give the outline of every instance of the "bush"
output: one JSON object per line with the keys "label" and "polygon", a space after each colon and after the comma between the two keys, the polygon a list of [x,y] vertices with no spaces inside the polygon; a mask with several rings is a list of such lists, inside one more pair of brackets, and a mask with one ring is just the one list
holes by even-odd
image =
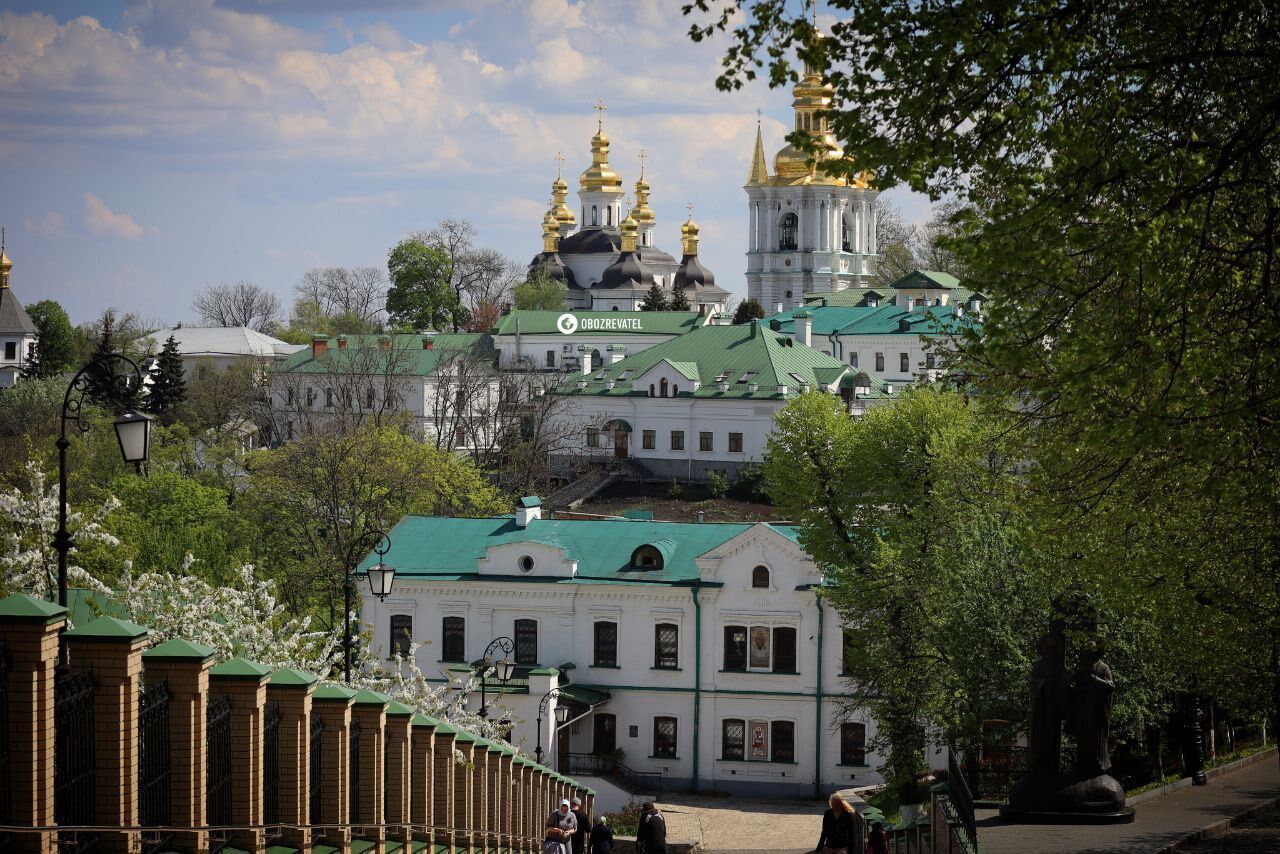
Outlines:
{"label": "bush", "polygon": [[677,499],[681,498],[684,492],[684,489],[680,483],[673,477],[667,489],[667,497],[673,499]]}
{"label": "bush", "polygon": [[707,486],[711,496],[716,499],[724,498],[728,492],[730,487],[730,483],[726,475],[719,471],[713,469],[708,472]]}
{"label": "bush", "polygon": [[768,498],[764,490],[765,482],[763,466],[753,463],[746,463],[739,468],[733,486],[732,491],[735,496],[743,500],[754,501],[767,501]]}
{"label": "bush", "polygon": [[636,836],[641,816],[641,802],[632,800],[621,811],[604,815],[608,825],[616,835],[629,836]]}

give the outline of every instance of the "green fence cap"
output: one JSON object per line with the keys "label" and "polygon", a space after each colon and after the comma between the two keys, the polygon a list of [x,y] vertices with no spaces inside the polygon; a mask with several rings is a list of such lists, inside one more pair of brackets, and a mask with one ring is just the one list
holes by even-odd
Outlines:
{"label": "green fence cap", "polygon": [[398,701],[392,700],[387,704],[386,713],[389,716],[411,716],[415,715],[415,711],[410,707]]}
{"label": "green fence cap", "polygon": [[144,660],[151,660],[162,659],[170,661],[181,661],[204,662],[216,654],[215,649],[184,639],[174,638],[148,650],[143,653]]}
{"label": "green fence cap", "polygon": [[66,616],[67,609],[59,605],[21,593],[17,593],[0,599],[0,618],[12,620],[48,623],[54,622]]}
{"label": "green fence cap", "polygon": [[338,700],[349,701],[354,697],[356,692],[339,684],[333,683],[324,683],[313,693],[313,700]]}
{"label": "green fence cap", "polygon": [[272,669],[265,665],[242,658],[236,657],[214,666],[210,671],[210,677],[214,679],[252,679],[263,680],[270,675]]}
{"label": "green fence cap", "polygon": [[367,689],[363,689],[355,693],[353,702],[357,705],[385,705],[391,701],[391,698],[385,694]]}
{"label": "green fence cap", "polygon": [[145,637],[149,630],[142,626],[118,618],[103,616],[93,620],[85,625],[74,628],[65,632],[64,637],[79,639],[124,642],[132,642]]}
{"label": "green fence cap", "polygon": [[319,677],[314,674],[292,668],[281,668],[273,672],[269,680],[269,685],[280,687],[309,687],[319,682]]}

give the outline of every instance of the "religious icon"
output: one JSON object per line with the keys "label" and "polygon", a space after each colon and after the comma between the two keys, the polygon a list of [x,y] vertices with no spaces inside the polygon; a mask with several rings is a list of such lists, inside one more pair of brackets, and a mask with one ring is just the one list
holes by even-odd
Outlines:
{"label": "religious icon", "polygon": [[770,665],[770,630],[766,627],[754,627],[750,629],[751,638],[750,651],[750,667],[755,668],[763,668],[767,669]]}
{"label": "religious icon", "polygon": [[768,760],[767,742],[768,726],[766,722],[758,721],[751,721],[750,726],[750,753],[749,758],[753,760]]}

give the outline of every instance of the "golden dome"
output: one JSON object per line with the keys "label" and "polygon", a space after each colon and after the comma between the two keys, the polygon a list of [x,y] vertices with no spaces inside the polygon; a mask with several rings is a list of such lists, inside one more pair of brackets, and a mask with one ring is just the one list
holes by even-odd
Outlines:
{"label": "golden dome", "polygon": [[689,218],[681,227],[682,245],[684,254],[689,255],[696,255],[698,247],[700,228],[697,223],[693,220],[691,211],[690,210]]}
{"label": "golden dome", "polygon": [[638,223],[630,213],[620,222],[621,238],[621,252],[635,252],[637,248],[637,241]]}
{"label": "golden dome", "polygon": [[629,217],[634,219],[638,224],[652,225],[655,221],[655,214],[648,204],[649,198],[649,184],[644,180],[643,172],[635,184],[636,198],[636,203],[629,213]]}
{"label": "golden dome", "polygon": [[553,252],[558,251],[559,235],[559,221],[556,215],[554,208],[550,208],[546,213],[542,222],[544,246],[544,252]]}
{"label": "golden dome", "polygon": [[622,194],[622,182],[620,176],[614,172],[608,162],[609,140],[601,128],[591,139],[592,165],[580,174],[580,189],[585,192],[601,192]]}

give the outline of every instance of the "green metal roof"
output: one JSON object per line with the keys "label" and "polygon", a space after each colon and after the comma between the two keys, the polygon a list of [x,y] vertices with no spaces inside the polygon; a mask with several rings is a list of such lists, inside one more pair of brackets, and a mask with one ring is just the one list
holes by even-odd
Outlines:
{"label": "green metal roof", "polygon": [[704,325],[707,318],[695,312],[659,312],[565,311],[515,310],[501,317],[493,331],[494,335],[515,335],[518,323],[520,334],[564,334],[557,325],[558,319],[567,312],[578,320],[576,331],[564,337],[571,338],[576,335],[599,335],[603,333],[626,336],[637,335],[682,335]]}
{"label": "green metal roof", "polygon": [[64,637],[91,640],[130,642],[145,637],[149,630],[142,626],[114,617],[103,616],[65,632]]}
{"label": "green metal roof", "polygon": [[307,687],[319,682],[319,677],[311,673],[291,668],[282,668],[275,671],[269,679],[269,684],[278,687]]}
{"label": "green metal roof", "polygon": [[430,727],[434,728],[439,726],[440,722],[434,718],[418,713],[414,713],[413,718],[413,726],[418,727]]}
{"label": "green metal roof", "polygon": [[521,505],[527,508],[537,507],[541,506],[541,499],[537,496],[525,496],[520,499]]}
{"label": "green metal roof", "polygon": [[[279,372],[296,373],[342,373],[345,366],[355,364],[360,372],[381,372],[387,370],[413,376],[429,376],[434,374],[443,356],[465,353],[491,360],[494,356],[492,340],[488,335],[478,333],[439,333],[434,335],[400,334],[389,336],[392,340],[391,347],[385,352],[379,349],[379,335],[347,336],[347,348],[339,348],[335,339],[330,339],[326,352],[317,359],[312,356],[313,348],[309,346],[295,353],[274,369]],[[431,337],[434,341],[432,350],[423,349],[423,337]],[[375,354],[370,364],[370,353]]]}
{"label": "green metal roof", "polygon": [[386,714],[389,716],[411,716],[415,715],[414,709],[398,701],[391,700],[386,707]]}
{"label": "green metal roof", "polygon": [[356,692],[344,686],[333,683],[324,683],[317,689],[312,696],[314,701],[331,700],[336,700],[349,701],[355,696]]}
{"label": "green metal roof", "polygon": [[271,668],[256,662],[236,657],[214,666],[210,671],[210,678],[247,679],[263,679],[271,673]]}
{"label": "green metal roof", "polygon": [[367,689],[362,689],[356,693],[353,699],[355,705],[385,705],[391,701],[391,698],[385,694]]}
{"label": "green metal roof", "polygon": [[[980,328],[971,316],[962,311],[960,318],[956,316],[956,305],[936,306],[920,306],[909,312],[905,306],[881,305],[877,307],[861,306],[811,306],[807,309],[813,317],[812,333],[815,343],[829,335],[905,335],[913,337],[924,335],[941,336],[956,335],[969,328]],[[798,308],[767,317],[764,322],[777,332],[787,335],[793,335],[795,318]]]}
{"label": "green metal roof", "polygon": [[202,662],[207,660],[216,654],[214,649],[185,639],[174,638],[144,652],[143,656],[144,660],[166,659],[172,661],[191,661]]}
{"label": "green metal roof", "polygon": [[0,618],[47,623],[63,619],[68,609],[42,599],[37,599],[21,592],[0,599]]}
{"label": "green metal roof", "polygon": [[567,696],[571,699],[589,707],[593,707],[605,702],[611,698],[607,688],[572,683],[560,688],[560,693]]}
{"label": "green metal roof", "polygon": [[[787,386],[787,398],[799,393],[801,381],[816,386],[827,386],[850,368],[842,362],[813,348],[794,344],[790,336],[771,331],[765,324],[754,322],[737,326],[705,326],[691,333],[662,343],[601,369],[586,379],[586,388],[578,389],[579,378],[569,381],[557,388],[557,393],[570,395],[647,396],[648,387],[640,382],[650,369],[665,361],[681,374],[701,384],[697,392],[691,387],[680,389],[680,397],[739,399],[746,398],[765,399],[781,397],[780,387]],[[727,391],[719,391],[719,382],[727,383]],[[607,382],[614,382],[614,389],[607,388]],[[755,392],[749,391],[752,384],[758,387]]]}
{"label": "green metal roof", "polygon": [[900,289],[931,288],[940,288],[953,289],[959,287],[959,280],[953,275],[938,271],[914,270],[893,283],[892,287]]}
{"label": "green metal roof", "polygon": [[[439,580],[476,579],[477,562],[490,547],[529,542],[535,542],[565,550],[567,558],[579,562],[575,577],[531,580],[556,583],[692,583],[700,577],[694,560],[751,527],[749,523],[660,522],[622,519],[606,520],[535,519],[524,528],[517,527],[511,516],[479,519],[434,516],[405,516],[390,532],[391,547],[384,560],[396,568],[398,577],[430,576]],[[632,553],[641,545],[654,545],[665,557],[662,569],[632,567]],[[787,526],[769,525],[794,543],[797,534]],[[513,565],[510,580],[527,582],[532,579],[522,576]],[[508,577],[485,575],[498,581]]]}

